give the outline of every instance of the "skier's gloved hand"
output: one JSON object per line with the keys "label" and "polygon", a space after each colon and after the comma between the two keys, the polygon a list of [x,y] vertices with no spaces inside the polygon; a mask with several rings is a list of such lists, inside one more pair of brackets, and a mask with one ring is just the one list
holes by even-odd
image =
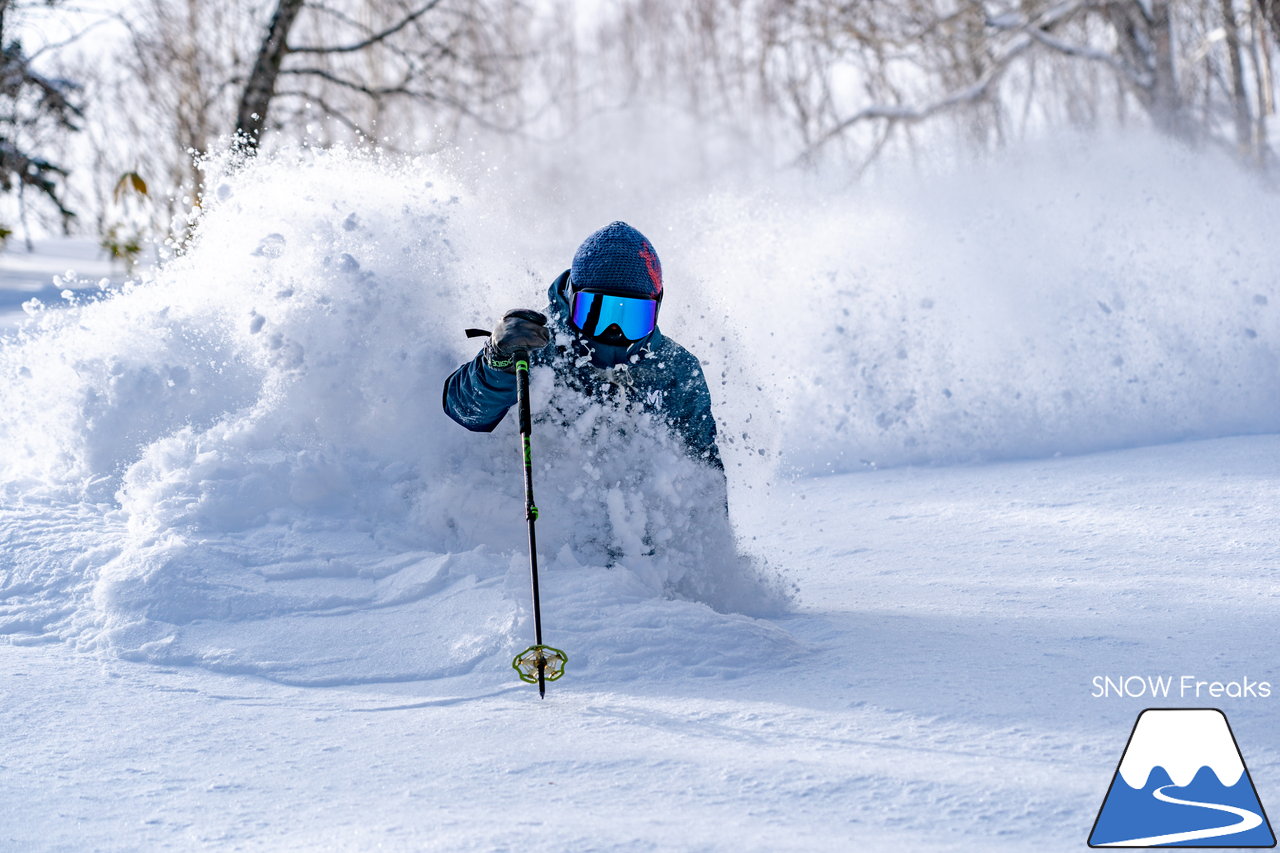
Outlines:
{"label": "skier's gloved hand", "polygon": [[519,350],[533,351],[541,349],[549,343],[550,333],[546,326],[547,317],[540,312],[529,309],[514,309],[506,313],[494,329],[484,347],[484,359],[489,366],[508,373],[515,373],[514,354]]}

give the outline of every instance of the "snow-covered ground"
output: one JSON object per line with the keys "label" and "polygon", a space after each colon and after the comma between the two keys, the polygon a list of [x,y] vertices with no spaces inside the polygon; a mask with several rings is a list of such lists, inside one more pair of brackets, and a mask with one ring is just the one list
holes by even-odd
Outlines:
{"label": "snow-covered ground", "polygon": [[1264,806],[1280,795],[1280,749],[1271,697],[1095,697],[1095,677],[1160,676],[1280,685],[1274,654],[1280,465],[1272,198],[1223,167],[1135,145],[1048,169],[1032,161],[1005,183],[983,173],[859,200],[771,193],[642,201],[615,214],[649,230],[668,271],[662,326],[707,363],[729,477],[732,527],[707,506],[717,484],[644,418],[576,401],[535,373],[535,426],[546,640],[570,653],[568,672],[541,702],[508,665],[532,639],[516,438],[509,422],[490,435],[467,434],[439,412],[439,382],[475,346],[460,335],[517,302],[539,306],[544,287],[607,206],[607,191],[581,193],[581,223],[529,215],[518,181],[493,192],[451,179],[425,160],[399,165],[340,154],[285,156],[212,182],[199,244],[159,272],[104,299],[41,312],[0,348],[0,545],[0,708],[0,847],[7,849],[1081,850],[1137,712],[1151,705],[1221,707],[1229,717]]}
{"label": "snow-covered ground", "polygon": [[91,294],[121,284],[126,277],[119,264],[112,263],[95,241],[82,238],[61,239],[46,238],[32,242],[30,252],[20,239],[12,239],[0,256],[0,332],[12,331],[27,316],[21,306],[34,298],[42,303],[56,305],[83,291]]}
{"label": "snow-covered ground", "polygon": [[[908,469],[804,480],[757,519],[763,546],[791,570],[802,594],[794,612],[768,621],[797,644],[789,657],[762,656],[732,673],[698,671],[699,654],[654,637],[607,671],[574,664],[543,701],[501,669],[444,679],[302,688],[250,677],[73,654],[60,644],[0,646],[5,718],[1,778],[8,849],[506,849],[1073,850],[1083,846],[1137,711],[1149,705],[1218,705],[1228,714],[1265,807],[1280,800],[1280,744],[1271,700],[1093,699],[1093,675],[1190,674],[1205,680],[1280,680],[1274,653],[1275,568],[1280,559],[1280,438],[1262,437],[1199,442],[1065,459],[934,470]],[[555,604],[560,577],[548,573],[550,636],[563,636]],[[566,650],[591,658],[592,638],[578,635]]]}

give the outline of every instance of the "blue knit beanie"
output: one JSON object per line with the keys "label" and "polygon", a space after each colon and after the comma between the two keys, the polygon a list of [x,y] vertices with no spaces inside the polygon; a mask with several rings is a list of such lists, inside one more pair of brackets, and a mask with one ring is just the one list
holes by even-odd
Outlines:
{"label": "blue knit beanie", "polygon": [[611,293],[616,295],[656,299],[662,295],[662,274],[660,261],[650,242],[638,231],[624,222],[616,221],[592,234],[583,242],[574,255],[570,271],[571,286],[575,291],[592,290]]}

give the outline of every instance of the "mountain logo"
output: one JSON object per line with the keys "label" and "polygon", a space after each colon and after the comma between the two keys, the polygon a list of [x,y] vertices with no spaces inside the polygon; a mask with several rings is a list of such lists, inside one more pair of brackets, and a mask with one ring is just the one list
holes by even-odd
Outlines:
{"label": "mountain logo", "polygon": [[1236,848],[1275,848],[1276,840],[1225,715],[1219,709],[1146,709],[1139,714],[1087,843],[1094,848],[1189,847]]}

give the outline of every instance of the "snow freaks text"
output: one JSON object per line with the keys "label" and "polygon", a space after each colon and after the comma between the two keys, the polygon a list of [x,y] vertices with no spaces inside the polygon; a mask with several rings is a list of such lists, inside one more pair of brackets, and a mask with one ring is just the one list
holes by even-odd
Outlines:
{"label": "snow freaks text", "polygon": [[1204,680],[1191,675],[1171,676],[1132,675],[1124,676],[1099,676],[1093,676],[1091,696],[1095,698],[1147,698],[1216,699],[1224,698],[1245,699],[1265,699],[1273,695],[1270,682],[1243,677],[1237,680]]}

